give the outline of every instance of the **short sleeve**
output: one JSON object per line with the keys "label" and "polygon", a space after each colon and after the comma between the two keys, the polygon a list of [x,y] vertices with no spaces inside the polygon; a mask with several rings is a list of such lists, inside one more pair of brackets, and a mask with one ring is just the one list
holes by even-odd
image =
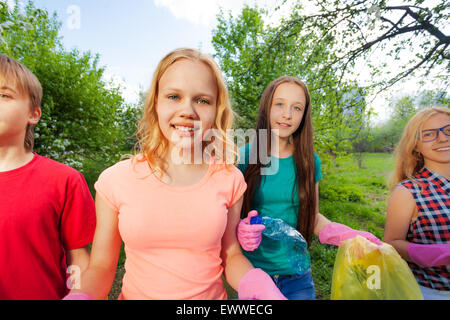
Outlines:
{"label": "short sleeve", "polygon": [[66,250],[72,250],[80,248],[92,243],[95,231],[96,222],[95,205],[86,182],[82,174],[76,171],[75,173],[68,178],[66,193],[66,197],[63,210],[61,216],[61,222],[60,226],[61,238],[63,245]]}
{"label": "short sleeve", "polygon": [[321,161],[317,154],[315,152],[314,154],[315,160],[315,164],[314,169],[315,167],[315,183],[317,183],[321,180],[323,176],[322,177],[321,166]]}
{"label": "short sleeve", "polygon": [[100,195],[111,208],[116,211],[119,211],[116,198],[114,191],[114,187],[116,184],[114,181],[114,171],[112,166],[101,173],[98,179],[94,185],[94,187],[98,195]]}
{"label": "short sleeve", "polygon": [[243,195],[247,189],[247,185],[245,181],[244,177],[241,171],[240,172],[237,168],[233,167],[232,170],[233,170],[232,174],[233,184],[232,194],[228,207],[229,208],[235,204]]}

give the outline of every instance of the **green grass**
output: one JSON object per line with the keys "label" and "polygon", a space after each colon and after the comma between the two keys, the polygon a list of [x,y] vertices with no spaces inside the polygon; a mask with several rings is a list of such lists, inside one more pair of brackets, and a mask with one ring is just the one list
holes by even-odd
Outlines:
{"label": "green grass", "polygon": [[[371,232],[379,238],[383,240],[386,207],[387,191],[386,183],[388,176],[393,169],[394,163],[392,156],[388,154],[364,154],[362,158],[349,157],[345,160],[333,161],[322,161],[322,168],[323,177],[320,183],[320,194],[319,209],[322,214],[330,220],[347,225],[352,228]],[[317,300],[329,300],[331,295],[331,282],[337,247],[320,244],[316,236],[310,248],[312,267],[312,273],[314,281]],[[125,256],[122,249],[115,281],[108,299],[116,299],[120,293],[122,276],[123,278]],[[225,283],[229,298],[234,300],[238,295],[229,285]]]}

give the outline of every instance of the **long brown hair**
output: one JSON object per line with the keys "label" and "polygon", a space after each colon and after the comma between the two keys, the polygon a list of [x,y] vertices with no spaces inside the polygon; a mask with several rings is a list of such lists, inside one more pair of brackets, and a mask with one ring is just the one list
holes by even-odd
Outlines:
{"label": "long brown hair", "polygon": [[[293,195],[296,188],[299,200],[299,205],[297,229],[303,236],[310,247],[313,235],[316,213],[315,170],[314,162],[315,164],[313,141],[313,131],[311,105],[310,95],[307,86],[302,81],[295,77],[287,76],[283,76],[271,82],[267,87],[263,93],[260,102],[256,130],[256,138],[253,142],[251,154],[259,155],[259,139],[261,139],[260,130],[266,130],[267,148],[267,155],[271,149],[271,141],[270,110],[272,103],[274,92],[280,84],[288,82],[299,85],[305,91],[306,101],[304,114],[298,129],[293,133],[294,157],[296,177],[296,187],[294,184]],[[247,189],[244,195],[244,201],[240,217],[245,218],[248,212],[252,210],[252,202],[256,191],[261,183],[261,168],[265,165],[261,164],[261,160],[258,155],[256,164],[249,164],[244,173],[244,176],[247,183]]]}

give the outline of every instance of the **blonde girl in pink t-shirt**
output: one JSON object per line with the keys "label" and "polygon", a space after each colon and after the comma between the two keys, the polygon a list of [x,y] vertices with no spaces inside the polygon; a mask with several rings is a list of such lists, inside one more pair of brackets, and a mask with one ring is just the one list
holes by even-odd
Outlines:
{"label": "blonde girl in pink t-shirt", "polygon": [[[138,127],[138,143],[134,156],[107,169],[101,174],[95,186],[97,192],[96,199],[97,225],[88,269],[81,276],[81,288],[70,292],[66,299],[104,299],[110,291],[114,278],[122,241],[125,245],[126,260],[121,299],[227,299],[222,279],[223,271],[227,281],[238,293],[240,299],[285,299],[267,274],[260,269],[255,269],[242,253],[236,234],[246,184],[240,171],[233,165],[236,160],[237,149],[226,135],[227,130],[232,128],[232,112],[226,87],[219,68],[211,57],[193,49],[177,49],[163,58],[156,69],[151,86],[147,94],[143,115]],[[212,129],[215,133],[214,138],[205,136]]]}

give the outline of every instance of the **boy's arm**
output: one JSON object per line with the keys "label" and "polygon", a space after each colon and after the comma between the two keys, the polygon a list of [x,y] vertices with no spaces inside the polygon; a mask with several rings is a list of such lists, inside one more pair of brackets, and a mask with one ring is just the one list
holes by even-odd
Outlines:
{"label": "boy's arm", "polygon": [[89,263],[89,259],[90,253],[89,246],[85,246],[77,249],[72,250],[68,250],[66,253],[66,262],[68,267],[71,266],[76,266],[81,269],[79,271],[84,272],[87,268]]}
{"label": "boy's arm", "polygon": [[89,262],[89,254],[90,256],[89,246],[85,246],[77,249],[69,250],[66,253],[66,261],[67,269],[66,271],[70,276],[66,284],[69,289],[76,288],[79,284],[80,278],[82,273],[87,269]]}
{"label": "boy's arm", "polygon": [[84,293],[89,295],[96,299],[101,300],[105,299],[109,293],[113,283],[117,266],[122,240],[119,233],[118,226],[118,217],[117,212],[109,206],[103,198],[97,194],[95,202],[96,208],[97,224],[88,267],[81,275],[80,285],[80,289],[73,289],[70,293]]}

